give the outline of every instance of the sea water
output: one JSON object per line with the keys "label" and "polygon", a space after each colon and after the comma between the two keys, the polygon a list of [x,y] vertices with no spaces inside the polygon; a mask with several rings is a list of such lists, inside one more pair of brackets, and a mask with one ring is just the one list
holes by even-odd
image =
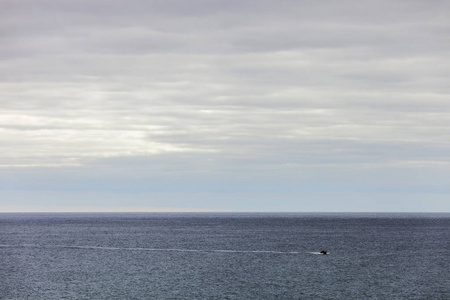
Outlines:
{"label": "sea water", "polygon": [[[0,299],[450,299],[450,214],[207,214],[171,214],[167,213],[137,214],[0,214]],[[328,250],[328,255],[317,254],[322,250]]]}

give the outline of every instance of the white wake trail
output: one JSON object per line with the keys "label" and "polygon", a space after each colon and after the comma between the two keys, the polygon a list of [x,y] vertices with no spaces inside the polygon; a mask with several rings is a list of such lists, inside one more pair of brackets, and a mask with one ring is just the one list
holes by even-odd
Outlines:
{"label": "white wake trail", "polygon": [[214,249],[190,249],[168,248],[148,248],[134,247],[130,248],[124,247],[114,247],[92,246],[63,245],[33,245],[29,244],[15,245],[8,245],[2,244],[0,247],[5,248],[21,248],[25,247],[32,248],[57,248],[80,249],[105,250],[117,250],[140,251],[153,251],[188,252],[198,252],[209,253],[213,252],[226,253],[261,253],[284,254],[299,254],[302,252],[294,251],[281,251],[259,250],[236,250]]}

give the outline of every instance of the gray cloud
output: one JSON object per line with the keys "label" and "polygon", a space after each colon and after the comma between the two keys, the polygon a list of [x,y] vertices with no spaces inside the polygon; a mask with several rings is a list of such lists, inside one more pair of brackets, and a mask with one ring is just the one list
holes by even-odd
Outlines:
{"label": "gray cloud", "polygon": [[[448,176],[450,112],[449,93],[449,1],[281,1],[33,1],[1,1],[0,25],[0,138],[2,174],[18,174],[14,185],[10,180],[9,189],[27,189],[32,181],[48,190],[57,189],[57,184],[75,189],[94,189],[82,176],[99,178],[103,190],[110,183],[125,182],[123,190],[168,191],[172,185],[184,186],[184,190],[212,193],[227,189],[254,192],[263,186],[272,191],[289,190],[299,194],[307,186],[338,191],[336,181],[354,192],[356,184],[367,191],[373,189],[373,178],[384,177],[375,186],[381,190],[390,190],[397,182],[407,194],[416,186],[416,191],[445,190],[445,183],[439,178]],[[159,189],[155,185],[145,188],[146,180],[163,178]],[[62,176],[63,171],[85,174],[81,176]],[[111,176],[126,166],[127,172],[122,176]],[[295,178],[305,181],[298,190]],[[201,183],[209,183],[211,188],[203,189]],[[415,177],[416,171],[428,175]]]}

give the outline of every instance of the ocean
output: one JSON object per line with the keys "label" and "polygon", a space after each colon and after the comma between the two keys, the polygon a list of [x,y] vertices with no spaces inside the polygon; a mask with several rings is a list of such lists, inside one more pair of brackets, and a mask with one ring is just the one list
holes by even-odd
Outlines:
{"label": "ocean", "polygon": [[[450,214],[406,214],[362,213],[358,214],[324,213],[89,213],[81,214],[3,213],[0,217],[0,299],[450,299]],[[328,251],[328,255],[317,254],[322,250]]]}

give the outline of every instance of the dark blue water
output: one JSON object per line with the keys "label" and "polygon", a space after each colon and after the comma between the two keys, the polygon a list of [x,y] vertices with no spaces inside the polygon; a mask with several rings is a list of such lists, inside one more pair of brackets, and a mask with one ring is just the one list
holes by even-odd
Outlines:
{"label": "dark blue water", "polygon": [[[0,214],[0,299],[450,299],[450,214],[44,214]],[[322,249],[328,250],[330,255],[316,255]]]}

